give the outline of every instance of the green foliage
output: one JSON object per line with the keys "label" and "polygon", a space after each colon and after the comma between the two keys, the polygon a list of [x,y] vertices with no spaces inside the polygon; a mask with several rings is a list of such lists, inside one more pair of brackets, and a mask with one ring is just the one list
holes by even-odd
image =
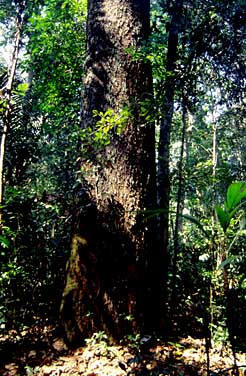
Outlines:
{"label": "green foliage", "polygon": [[227,211],[229,212],[235,210],[235,208],[238,208],[238,205],[243,198],[246,198],[246,186],[245,182],[237,182],[230,185],[227,192],[227,199],[225,205]]}
{"label": "green foliage", "polygon": [[30,56],[28,69],[32,70],[34,74],[35,86],[35,92],[39,100],[38,106],[41,111],[49,114],[56,118],[57,123],[63,119],[72,119],[75,121],[80,108],[81,88],[81,77],[83,70],[83,57],[85,46],[85,15],[86,9],[84,0],[78,1],[62,1],[58,8],[57,1],[46,1],[41,13],[33,14],[29,19],[28,33],[30,36],[30,40],[28,44],[28,52]]}
{"label": "green foliage", "polygon": [[[45,1],[43,2],[28,2],[24,28],[25,44],[24,55],[18,66],[18,74],[15,80],[12,98],[12,126],[8,135],[5,168],[5,205],[3,209],[5,225],[0,240],[1,246],[1,277],[0,312],[3,325],[1,329],[18,328],[24,325],[30,325],[47,316],[57,319],[67,256],[69,249],[71,228],[73,199],[77,154],[75,149],[78,141],[81,88],[85,42],[85,1],[61,1],[58,6],[57,1]],[[1,70],[1,88],[5,86],[6,77],[5,72]],[[12,14],[8,13],[6,27],[11,25]],[[1,100],[1,110],[4,114],[5,100]]]}
{"label": "green foliage", "polygon": [[13,231],[7,226],[2,226],[1,230],[0,243],[2,247],[3,248],[1,252],[1,256],[5,256],[5,254],[6,250],[3,250],[10,247],[11,238],[12,240],[16,238],[17,233]]}
{"label": "green foliage", "polygon": [[93,111],[93,116],[100,119],[97,121],[94,133],[94,138],[95,142],[98,147],[103,146],[110,144],[111,139],[113,134],[119,136],[125,129],[128,123],[133,116],[131,112],[128,107],[123,107],[118,113],[114,113],[116,112],[111,109],[109,109],[103,113],[96,110]]}
{"label": "green foliage", "polygon": [[142,338],[140,333],[134,333],[127,335],[125,339],[122,340],[123,344],[126,340],[126,342],[130,348],[131,348],[138,351],[140,347],[141,338]]}
{"label": "green foliage", "polygon": [[0,243],[3,248],[8,248],[9,246],[9,242],[7,238],[1,235],[0,238]]}
{"label": "green foliage", "polygon": [[115,354],[115,349],[108,344],[109,340],[108,337],[104,331],[98,331],[100,332],[95,332],[90,338],[86,338],[85,341],[87,345],[91,347],[97,356],[102,356],[113,357],[117,354]]}
{"label": "green foliage", "polygon": [[17,90],[15,91],[13,91],[13,93],[19,95],[21,97],[25,97],[26,93],[29,88],[29,87],[28,83],[21,83],[17,86]]}
{"label": "green foliage", "polygon": [[15,4],[13,1],[7,0],[1,0],[0,5],[0,22],[1,24],[5,23],[7,27],[8,25],[10,19],[12,19],[13,20],[16,14]]}
{"label": "green foliage", "polygon": [[106,345],[107,344],[106,339],[107,341],[107,336],[105,332],[103,331],[99,331],[101,332],[97,332],[93,334],[91,338],[86,339],[86,343],[89,344],[93,345],[100,344]]}
{"label": "green foliage", "polygon": [[243,182],[237,182],[230,185],[227,191],[227,198],[224,204],[224,210],[221,206],[216,206],[216,211],[218,218],[220,224],[225,234],[231,222],[231,221],[234,216],[239,210],[241,206],[241,201],[246,198],[246,184]]}

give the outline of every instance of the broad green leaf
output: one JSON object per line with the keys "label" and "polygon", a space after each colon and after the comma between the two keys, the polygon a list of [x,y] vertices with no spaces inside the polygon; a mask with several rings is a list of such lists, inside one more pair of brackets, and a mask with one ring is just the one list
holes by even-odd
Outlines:
{"label": "broad green leaf", "polygon": [[4,248],[8,248],[10,244],[9,240],[3,236],[0,236],[0,243]]}
{"label": "broad green leaf", "polygon": [[243,198],[246,198],[246,186],[245,182],[235,182],[229,186],[227,192],[227,196],[226,207],[229,212],[234,209],[235,206],[238,205]]}
{"label": "broad green leaf", "polygon": [[227,229],[230,221],[230,218],[228,214],[223,209],[223,208],[217,205],[215,208],[218,220],[220,224],[220,225],[224,232],[226,232]]}
{"label": "broad green leaf", "polygon": [[228,258],[221,263],[219,267],[221,268],[219,269],[222,269],[231,264],[232,260],[232,257]]}

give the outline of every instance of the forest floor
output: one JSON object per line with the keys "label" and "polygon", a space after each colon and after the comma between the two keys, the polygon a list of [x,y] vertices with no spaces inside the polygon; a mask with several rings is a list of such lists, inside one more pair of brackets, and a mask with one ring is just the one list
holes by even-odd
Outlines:
{"label": "forest floor", "polygon": [[[103,333],[87,341],[87,345],[72,350],[68,348],[54,327],[46,326],[41,329],[35,327],[18,333],[13,331],[6,336],[0,336],[0,376],[12,376],[23,375],[30,376],[34,375],[49,376],[83,375],[88,376],[123,376],[128,375],[137,376],[169,376],[202,376],[208,374],[208,362],[204,340],[188,337],[175,342],[167,342],[157,341],[147,336],[136,341],[128,341],[118,346],[109,346]],[[246,354],[236,353],[237,374],[235,367],[235,360],[229,348],[224,345],[219,345],[209,351],[209,368],[210,376],[220,375],[225,376],[235,375],[246,376]]]}

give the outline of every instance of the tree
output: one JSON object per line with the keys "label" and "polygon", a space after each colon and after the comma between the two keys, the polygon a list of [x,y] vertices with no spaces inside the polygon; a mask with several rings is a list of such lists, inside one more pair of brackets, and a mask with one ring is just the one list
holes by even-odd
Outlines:
{"label": "tree", "polygon": [[[0,152],[0,207],[3,203],[3,191],[4,169],[4,161],[7,135],[9,131],[11,125],[12,115],[12,94],[14,81],[16,73],[19,51],[21,43],[21,35],[23,23],[24,14],[26,5],[25,0],[17,3],[16,24],[16,31],[13,50],[10,69],[9,70],[6,86],[2,89],[5,93],[5,105],[4,122],[2,130]],[[0,211],[0,226],[2,226],[2,215]]]}
{"label": "tree", "polygon": [[[245,2],[238,0],[171,1],[167,0],[152,0],[152,32],[148,41],[148,6],[142,1],[105,1],[89,1],[88,52],[85,60],[85,0],[37,0],[27,2],[23,26],[21,47],[24,42],[25,60],[19,59],[11,97],[11,115],[4,160],[4,225],[0,240],[2,246],[0,276],[0,324],[6,329],[31,325],[39,317],[56,319],[63,287],[64,267],[68,255],[71,230],[73,224],[72,253],[68,265],[68,277],[62,303],[62,315],[69,338],[86,336],[101,328],[117,337],[131,329],[154,330],[160,321],[170,330],[172,321],[175,334],[190,334],[194,328],[202,330],[208,344],[220,325],[224,336],[226,325],[223,298],[222,271],[232,287],[243,291],[245,284],[245,235],[236,237],[225,260],[225,249],[213,207],[222,202],[228,185],[235,180],[245,181],[245,78],[244,70],[245,52]],[[0,26],[4,28],[7,42],[15,40],[16,1],[6,0],[0,3]],[[154,140],[153,120],[160,126],[157,190],[155,184]],[[234,218],[226,233],[230,241],[237,228],[239,218]],[[2,92],[0,105],[2,127],[6,106],[6,93]],[[31,73],[32,78],[29,91],[26,76],[21,74],[21,69]],[[159,227],[156,234],[155,219],[145,217],[158,214]],[[1,88],[5,87],[7,75],[1,74]],[[149,63],[153,65],[153,96]],[[170,322],[165,321],[164,313],[169,314]],[[234,309],[234,316],[244,311]],[[159,202],[155,203],[156,189]],[[229,287],[229,295],[235,292]]]}
{"label": "tree", "polygon": [[[77,204],[71,255],[68,266],[68,275],[61,308],[62,315],[68,339],[73,340],[78,335],[84,338],[97,330],[104,330],[114,337],[120,336],[132,329],[150,329],[155,322],[158,277],[155,273],[158,257],[154,244],[156,237],[155,220],[145,219],[142,214],[143,210],[156,208],[155,165],[155,139],[154,124],[147,122],[141,112],[141,108],[151,96],[152,88],[150,66],[143,61],[132,57],[130,51],[138,49],[149,34],[149,2],[144,0],[125,1],[91,0],[88,5],[87,36],[87,55],[85,65],[82,126],[82,134],[92,133],[91,141],[85,145],[82,140],[81,175],[82,187],[79,193],[81,205]],[[103,134],[109,136],[98,138],[104,142],[96,143],[94,138]]]}
{"label": "tree", "polygon": [[[158,145],[158,187],[157,191],[158,197],[158,206],[161,211],[161,215],[159,216],[158,227],[159,235],[160,239],[159,244],[160,249],[159,250],[162,262],[161,263],[163,266],[168,257],[168,247],[169,239],[168,235],[169,221],[170,182],[169,170],[170,140],[170,134],[173,117],[177,82],[176,71],[176,66],[178,58],[179,35],[181,26],[183,7],[183,0],[178,0],[169,10],[170,18],[171,18],[167,44],[167,48],[165,70],[166,76],[162,83],[164,93],[163,102],[161,106],[162,114],[160,122],[160,133]],[[161,314],[164,319],[165,308],[164,305],[167,299],[165,295],[162,296]],[[167,277],[168,269],[167,266],[161,282],[163,286],[167,284]],[[161,325],[165,326],[164,321]],[[162,291],[165,291],[163,287]]]}

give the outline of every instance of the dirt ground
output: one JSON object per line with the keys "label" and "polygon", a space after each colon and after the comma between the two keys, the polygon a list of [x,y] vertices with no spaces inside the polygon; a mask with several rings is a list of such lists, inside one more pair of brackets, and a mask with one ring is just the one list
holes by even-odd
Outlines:
{"label": "dirt ground", "polygon": [[235,359],[230,349],[224,345],[218,345],[209,351],[209,361],[204,340],[188,337],[175,342],[158,341],[149,336],[138,338],[138,341],[128,341],[117,346],[109,346],[106,338],[103,334],[88,340],[86,345],[72,350],[68,348],[61,337],[56,335],[55,328],[47,327],[40,332],[36,330],[17,333],[11,333],[11,338],[0,336],[0,371],[0,375],[7,376],[27,375],[54,376],[76,375],[95,376],[123,376],[127,375],[142,376],[168,375],[173,376],[199,376],[207,375],[209,370],[210,376],[222,375],[227,376],[233,375],[246,376],[246,354],[237,353]]}

